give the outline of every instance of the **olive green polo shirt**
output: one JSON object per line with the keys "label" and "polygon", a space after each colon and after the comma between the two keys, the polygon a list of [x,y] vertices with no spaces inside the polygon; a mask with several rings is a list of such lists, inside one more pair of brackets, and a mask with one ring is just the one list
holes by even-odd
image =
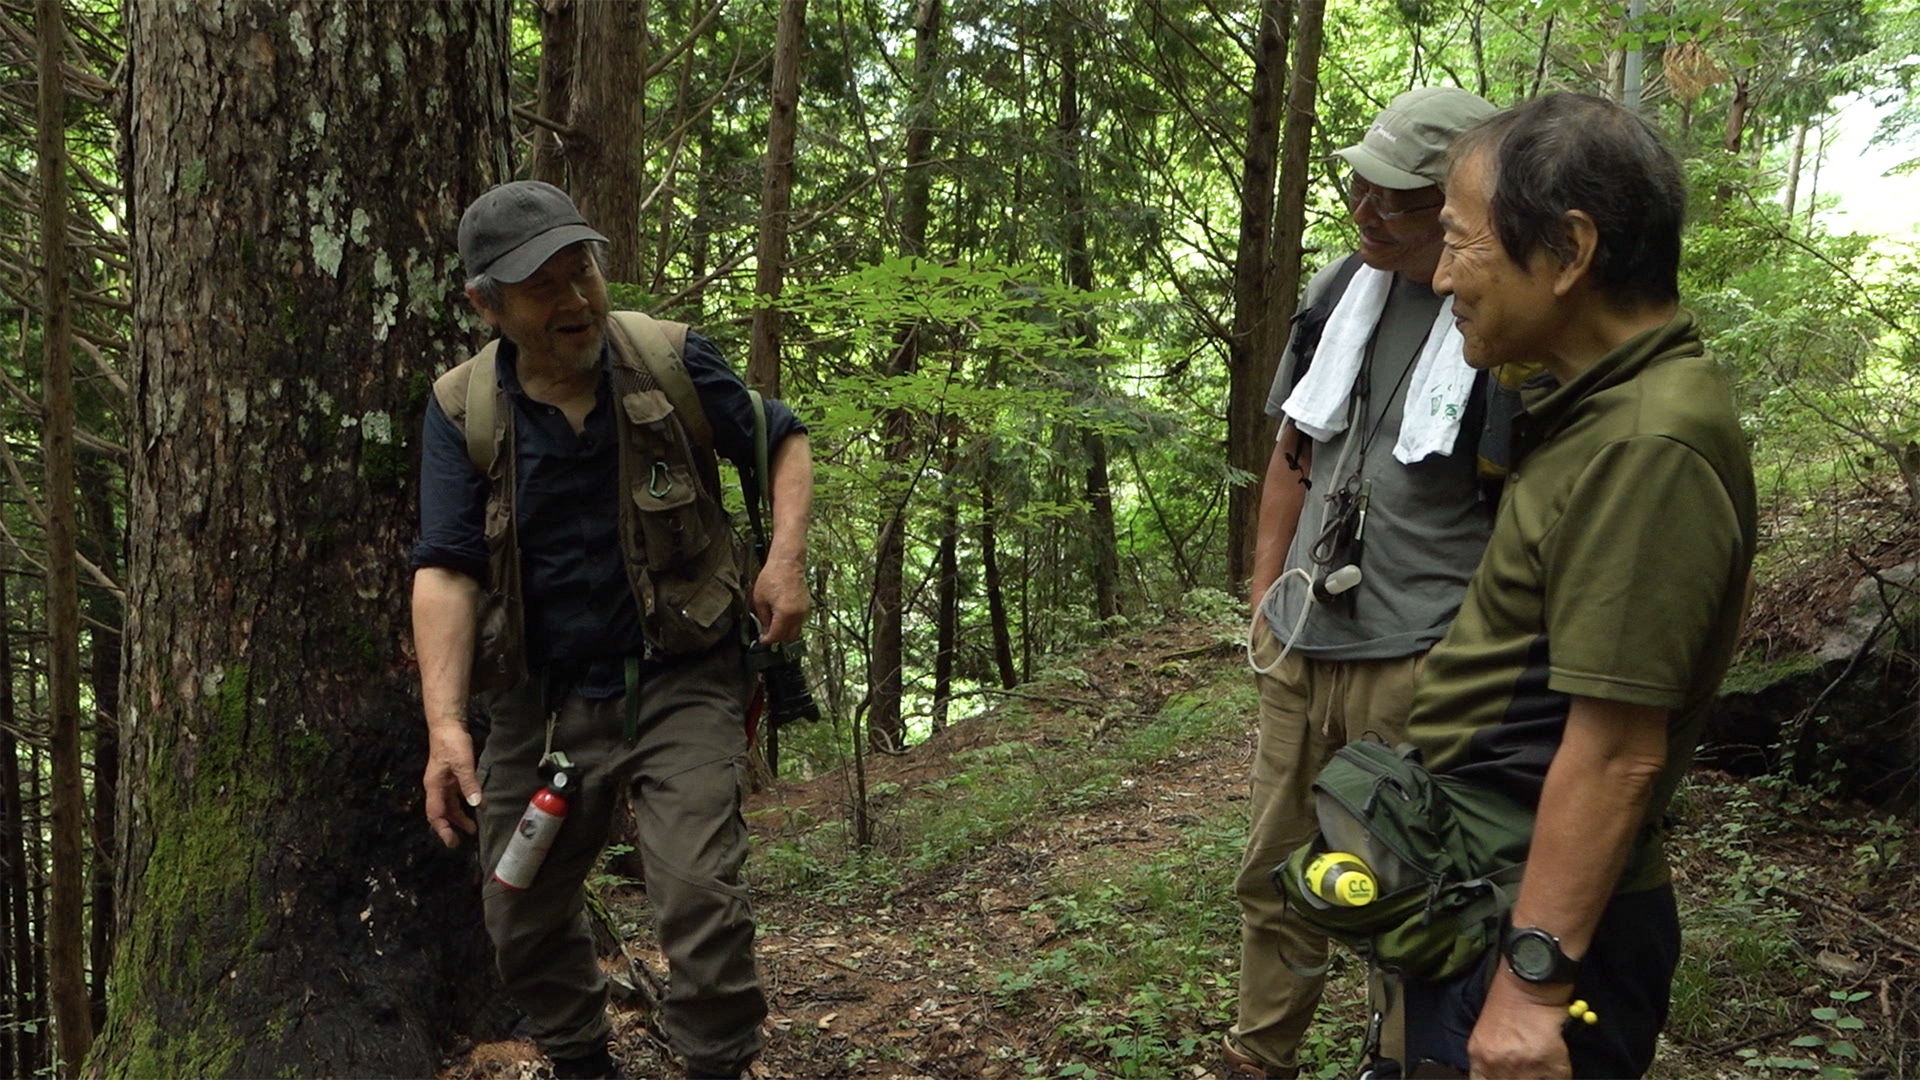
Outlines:
{"label": "olive green polo shirt", "polygon": [[[1668,755],[1645,821],[1658,822],[1691,759],[1712,699],[1733,655],[1744,611],[1755,540],[1756,504],[1751,466],[1727,385],[1703,350],[1691,315],[1681,310],[1665,325],[1626,342],[1570,382],[1525,390],[1526,407],[1515,426],[1515,461],[1488,546],[1450,633],[1431,651],[1410,719],[1409,734],[1430,768],[1500,790],[1536,806],[1548,767],[1559,745],[1573,694],[1668,709]],[[1664,882],[1664,861],[1651,843],[1623,878],[1622,892]]]}

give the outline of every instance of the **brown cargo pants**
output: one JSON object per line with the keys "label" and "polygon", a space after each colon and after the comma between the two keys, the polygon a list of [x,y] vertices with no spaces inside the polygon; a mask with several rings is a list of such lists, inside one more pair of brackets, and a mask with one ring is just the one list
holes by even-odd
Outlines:
{"label": "brown cargo pants", "polygon": [[740,646],[730,640],[699,656],[643,669],[636,739],[630,747],[623,737],[624,699],[591,700],[569,692],[559,704],[551,748],[564,752],[584,775],[553,845],[530,888],[516,893],[491,879],[491,872],[533,794],[542,786],[537,767],[548,741],[540,680],[488,702],[494,723],[478,764],[484,800],[480,823],[485,921],[506,988],[528,1018],[534,1039],[550,1057],[581,1057],[605,1046],[610,1027],[605,1011],[608,991],[584,917],[584,883],[605,845],[619,800],[632,797],[657,938],[669,962],[670,982],[661,1021],[671,1044],[695,1070],[728,1073],[747,1064],[762,1048],[760,1025],[768,1011],[751,950],[755,929],[740,873],[749,842],[740,811],[746,749],[743,716],[748,684]]}
{"label": "brown cargo pants", "polygon": [[[1242,913],[1240,980],[1236,1023],[1227,1036],[1230,1047],[1265,1064],[1270,1075],[1293,1075],[1300,1044],[1322,994],[1324,977],[1298,975],[1326,963],[1329,943],[1289,912],[1269,876],[1272,870],[1319,831],[1312,807],[1311,783],[1341,745],[1367,735],[1394,745],[1403,740],[1413,693],[1426,653],[1414,656],[1368,661],[1315,661],[1293,653],[1267,676],[1256,676],[1260,695],[1258,743],[1250,780],[1252,818],[1236,890]],[[1264,617],[1254,633],[1254,659],[1263,666],[1273,663],[1281,649]]]}

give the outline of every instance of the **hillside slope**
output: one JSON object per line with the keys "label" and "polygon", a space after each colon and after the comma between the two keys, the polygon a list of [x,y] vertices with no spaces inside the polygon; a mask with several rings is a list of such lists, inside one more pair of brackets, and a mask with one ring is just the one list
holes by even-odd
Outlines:
{"label": "hillside slope", "polygon": [[[758,1077],[1201,1076],[1215,1061],[1218,1035],[1230,1023],[1238,942],[1232,887],[1246,815],[1245,777],[1253,746],[1253,689],[1229,628],[1179,623],[1155,629],[1084,658],[904,754],[867,760],[871,846],[855,852],[851,775],[843,771],[756,794],[749,818],[757,842],[750,870],[763,931],[759,950],[773,1009]],[[1683,792],[1675,846],[1689,944],[1657,1076],[1902,1076],[1920,1074],[1920,898],[1905,827],[1779,784],[1700,773]],[[1340,962],[1307,1050],[1307,1076],[1352,1076],[1360,1032],[1360,981],[1351,959]],[[616,1030],[633,1076],[677,1075],[640,1009],[621,1012]],[[538,1060],[524,1043],[480,1046],[449,1068],[447,1076],[538,1076]],[[642,889],[610,887],[610,908],[633,950],[658,974]]]}

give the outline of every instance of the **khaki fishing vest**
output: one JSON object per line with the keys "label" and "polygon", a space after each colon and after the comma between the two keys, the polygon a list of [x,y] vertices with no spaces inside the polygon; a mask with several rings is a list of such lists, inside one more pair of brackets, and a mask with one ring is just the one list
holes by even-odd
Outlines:
{"label": "khaki fishing vest", "polygon": [[[621,325],[630,312],[608,320],[607,339],[614,347],[610,376],[618,436],[619,544],[648,649],[670,658],[705,651],[728,633],[744,606],[747,552],[721,503],[717,464],[711,448],[696,441],[692,431],[708,432],[704,417],[684,419]],[[517,479],[513,411],[496,378],[491,457],[483,531],[489,559],[489,579],[479,613],[471,684],[475,690],[498,690],[520,685],[528,676],[520,559],[515,518]],[[476,355],[435,380],[434,392],[449,420],[464,429],[467,396]],[[677,366],[685,325],[656,322],[673,344],[672,364]],[[681,400],[698,400],[683,390]]]}

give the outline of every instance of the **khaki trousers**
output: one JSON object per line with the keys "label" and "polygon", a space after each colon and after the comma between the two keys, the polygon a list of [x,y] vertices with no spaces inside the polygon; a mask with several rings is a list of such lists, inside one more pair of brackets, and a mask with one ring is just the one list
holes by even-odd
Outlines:
{"label": "khaki trousers", "polygon": [[[1237,1021],[1228,1036],[1235,1048],[1265,1063],[1271,1075],[1291,1075],[1298,1063],[1298,1048],[1322,993],[1324,977],[1299,975],[1292,969],[1313,970],[1326,963],[1328,941],[1304,926],[1288,910],[1270,878],[1271,871],[1318,832],[1312,806],[1311,782],[1340,746],[1362,737],[1375,737],[1393,746],[1403,740],[1414,687],[1425,660],[1425,652],[1411,657],[1364,661],[1320,661],[1292,654],[1268,675],[1256,676],[1260,695],[1258,746],[1251,774],[1251,824],[1236,891],[1242,914],[1242,943]],[[1259,619],[1254,638],[1254,657],[1261,667],[1273,663],[1281,648],[1265,619]]]}
{"label": "khaki trousers", "polygon": [[659,941],[669,963],[670,983],[660,1019],[671,1044],[697,1071],[730,1072],[751,1060],[763,1046],[759,1026],[768,1011],[751,951],[755,927],[740,875],[749,841],[740,810],[746,751],[743,715],[747,684],[740,645],[728,640],[701,656],[643,669],[636,741],[629,747],[623,738],[623,698],[591,701],[571,692],[560,702],[551,747],[566,753],[583,775],[555,841],[528,890],[512,892],[491,878],[491,872],[533,794],[543,785],[537,771],[547,740],[541,680],[489,702],[494,723],[479,762],[484,801],[480,822],[481,863],[489,875],[481,896],[500,974],[542,1050],[552,1057],[579,1057],[604,1047],[610,1028],[605,1009],[608,993],[584,916],[586,878],[596,865],[620,799],[632,798],[639,826],[639,847]]}

